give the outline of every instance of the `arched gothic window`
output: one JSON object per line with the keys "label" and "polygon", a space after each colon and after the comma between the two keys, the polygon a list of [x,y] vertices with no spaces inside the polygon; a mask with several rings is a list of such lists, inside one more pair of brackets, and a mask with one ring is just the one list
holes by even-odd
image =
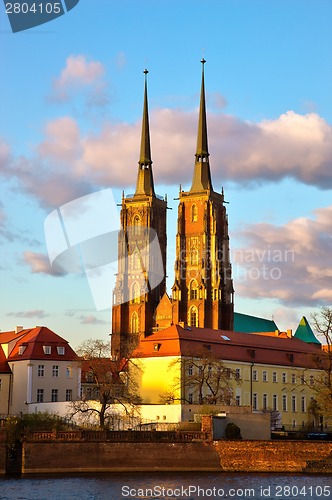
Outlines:
{"label": "arched gothic window", "polygon": [[192,326],[197,327],[198,325],[198,311],[196,306],[191,306],[189,310],[189,316],[188,320],[189,326]]}
{"label": "arched gothic window", "polygon": [[190,265],[198,265],[198,249],[196,247],[192,247],[190,251]]}
{"label": "arched gothic window", "polygon": [[138,316],[137,312],[133,312],[132,316],[131,317],[131,332],[134,333],[138,333],[139,331],[139,323]]}
{"label": "arched gothic window", "polygon": [[191,281],[189,287],[189,294],[190,300],[196,300],[198,297],[198,285],[196,280],[194,279],[192,280]]}
{"label": "arched gothic window", "polygon": [[134,282],[132,286],[132,292],[131,297],[133,302],[139,302],[140,296],[140,287],[138,283],[136,282]]}
{"label": "arched gothic window", "polygon": [[135,215],[133,221],[134,230],[134,234],[138,234],[139,232],[139,228],[141,224],[140,223],[140,217],[137,215]]}
{"label": "arched gothic window", "polygon": [[198,210],[196,205],[194,203],[191,208],[191,218],[192,222],[196,222],[198,217]]}

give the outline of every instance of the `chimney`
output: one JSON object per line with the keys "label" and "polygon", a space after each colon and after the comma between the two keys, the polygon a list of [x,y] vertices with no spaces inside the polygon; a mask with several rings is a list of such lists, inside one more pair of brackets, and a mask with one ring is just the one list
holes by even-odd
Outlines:
{"label": "chimney", "polygon": [[15,332],[16,334],[20,333],[23,329],[23,326],[16,326],[15,328]]}

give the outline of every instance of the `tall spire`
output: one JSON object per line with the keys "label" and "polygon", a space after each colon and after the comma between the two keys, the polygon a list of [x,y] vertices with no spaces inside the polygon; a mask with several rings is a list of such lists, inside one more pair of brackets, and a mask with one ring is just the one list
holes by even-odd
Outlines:
{"label": "tall spire", "polygon": [[212,184],[209,163],[208,141],[206,111],[205,92],[204,71],[204,66],[207,61],[203,58],[201,61],[202,65],[202,77],[200,101],[199,120],[198,126],[197,145],[195,157],[196,157],[192,186],[190,191],[212,190]]}
{"label": "tall spire", "polygon": [[139,166],[136,187],[135,195],[143,195],[148,196],[155,195],[152,168],[149,125],[148,105],[147,90],[147,77],[148,71],[146,68],[144,71],[145,78],[144,89],[144,93],[143,116],[142,121],[141,144],[139,162],[138,161]]}

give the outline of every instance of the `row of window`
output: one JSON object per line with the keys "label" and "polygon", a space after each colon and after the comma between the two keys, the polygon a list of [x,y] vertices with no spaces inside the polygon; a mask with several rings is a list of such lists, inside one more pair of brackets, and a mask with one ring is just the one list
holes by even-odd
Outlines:
{"label": "row of window", "polygon": [[[298,378],[301,384],[305,384],[306,381],[304,373],[303,375],[302,373],[299,377],[294,373],[292,373],[290,377],[290,381],[292,384],[296,384],[298,382]],[[264,382],[268,382],[268,371],[263,369],[262,374],[262,381]],[[255,381],[259,381],[258,374],[258,370],[253,370],[252,373],[252,380]],[[272,373],[272,382],[277,384],[278,380],[278,373],[274,371]],[[282,372],[281,377],[281,382],[283,383],[287,383],[287,372]],[[309,379],[309,383],[310,385],[314,385],[314,376],[310,374]]]}
{"label": "row of window", "polygon": [[[253,393],[253,399],[252,403],[253,407],[253,410],[267,410],[271,408],[274,412],[279,410],[278,399],[278,395],[272,395],[272,399],[271,406],[269,405],[268,394],[262,394],[262,403],[260,407],[259,402],[259,397],[257,393]],[[291,395],[291,412],[298,412],[298,397],[295,395]],[[289,400],[288,395],[284,394],[281,401],[282,405],[281,408],[283,412],[288,412],[288,406]],[[306,397],[301,395],[300,404],[300,411],[305,414],[307,410],[306,403]]]}
{"label": "row of window", "polygon": [[[45,355],[51,355],[52,353],[52,346],[46,345],[43,346],[43,351]],[[57,354],[60,355],[65,355],[65,347],[63,346],[56,346]],[[27,345],[25,344],[23,344],[19,346],[19,350],[18,354],[21,355],[24,353],[27,347]]]}
{"label": "row of window", "polygon": [[[44,402],[45,390],[43,389],[37,389],[37,403],[42,403]],[[58,402],[59,390],[57,389],[52,389],[51,392],[51,402]],[[65,397],[65,401],[72,401],[72,389],[66,389]]]}
{"label": "row of window", "polygon": [[[45,365],[41,364],[39,365],[38,366],[37,373],[38,377],[44,377],[45,375]],[[52,368],[52,377],[56,377],[55,378],[59,377],[59,365],[53,365]],[[66,369],[66,378],[72,378],[73,374],[72,370],[73,370],[71,366],[67,366]]]}

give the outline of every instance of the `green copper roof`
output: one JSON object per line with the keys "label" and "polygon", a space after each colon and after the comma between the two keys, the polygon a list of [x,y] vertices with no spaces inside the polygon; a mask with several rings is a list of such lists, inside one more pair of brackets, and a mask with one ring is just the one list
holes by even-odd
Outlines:
{"label": "green copper roof", "polygon": [[310,343],[321,344],[315,336],[306,318],[306,317],[303,316],[300,322],[294,335],[294,337],[303,341],[307,343]]}
{"label": "green copper roof", "polygon": [[247,333],[262,332],[273,332],[278,329],[276,323],[272,320],[262,318],[235,312],[234,315],[234,331],[239,332]]}

